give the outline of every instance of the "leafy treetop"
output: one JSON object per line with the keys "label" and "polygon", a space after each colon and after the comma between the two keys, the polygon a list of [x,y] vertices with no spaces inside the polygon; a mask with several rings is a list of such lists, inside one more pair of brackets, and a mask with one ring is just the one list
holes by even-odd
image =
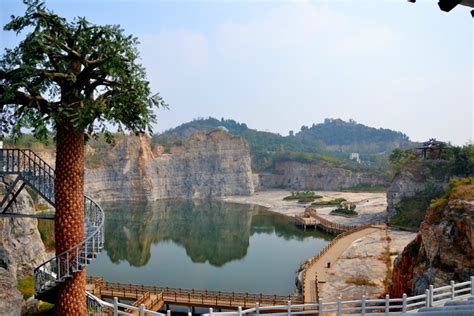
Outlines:
{"label": "leafy treetop", "polygon": [[46,9],[44,4],[38,0],[24,0],[27,10],[23,16],[11,16],[11,21],[5,25],[4,30],[19,32],[31,30],[16,48],[6,50],[0,60],[0,132],[20,136],[22,127],[31,128],[36,137],[43,140],[47,137],[49,127],[55,128],[61,124],[66,124],[78,132],[85,131],[88,136],[101,132],[111,136],[109,128],[113,127],[121,131],[125,130],[136,132],[151,131],[151,124],[155,122],[154,107],[167,107],[162,98],[157,94],[152,95],[144,68],[138,63],[139,55],[137,48],[138,38],[126,34],[118,25],[99,26],[90,23],[84,18],[77,18],[70,22]]}

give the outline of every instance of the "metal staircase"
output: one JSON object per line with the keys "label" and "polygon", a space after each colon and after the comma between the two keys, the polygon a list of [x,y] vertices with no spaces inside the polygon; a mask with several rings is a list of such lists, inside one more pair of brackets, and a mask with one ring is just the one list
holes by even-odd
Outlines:
{"label": "metal staircase", "polygon": [[[103,247],[104,233],[104,214],[102,208],[90,198],[85,195],[84,223],[85,239],[71,248],[43,263],[34,270],[35,284],[35,296],[39,299],[47,301],[54,301],[58,285],[86,267],[97,255]],[[7,212],[23,187],[27,185],[54,207],[55,203],[54,178],[54,169],[31,150],[15,149],[0,149],[0,175],[16,175],[15,179],[9,187],[1,202],[2,211],[0,217],[18,217],[55,218],[50,215],[42,217],[36,214],[18,214]]]}

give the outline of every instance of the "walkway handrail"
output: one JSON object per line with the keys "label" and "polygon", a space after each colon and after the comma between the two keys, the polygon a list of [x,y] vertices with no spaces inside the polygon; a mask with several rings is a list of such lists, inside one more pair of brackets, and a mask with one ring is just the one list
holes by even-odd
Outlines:
{"label": "walkway handrail", "polygon": [[[84,196],[86,232],[86,237],[84,240],[63,252],[43,263],[34,270],[35,282],[35,289],[38,294],[51,287],[51,282],[62,282],[65,278],[70,277],[71,269],[78,271],[82,269],[103,247],[103,239],[104,213],[100,205],[87,196]],[[87,231],[88,227],[93,231]]]}
{"label": "walkway handrail", "polygon": [[[345,231],[338,235],[312,258],[311,258],[306,261],[306,265],[303,271],[302,277],[303,289],[302,289],[304,294],[305,292],[305,284],[306,272],[328,251],[342,238],[346,236],[359,231],[370,227],[377,224],[364,224],[366,225],[357,226],[353,226],[353,228],[349,230]],[[316,301],[320,300],[317,296]]]}
{"label": "walkway handrail", "polygon": [[289,300],[303,303],[302,297],[298,295],[279,295],[257,294],[233,292],[213,291],[196,289],[174,288],[162,286],[125,284],[120,283],[103,281],[103,278],[87,277],[87,283],[100,284],[99,288],[111,291],[112,290],[116,290],[117,292],[126,291],[138,291],[155,293],[162,293],[169,296],[176,295],[189,296],[193,298],[201,298],[201,296],[208,298],[213,297],[211,298],[217,297],[221,300],[225,300],[229,299],[236,300],[246,300],[249,302],[263,301],[272,302],[285,302]]}
{"label": "walkway handrail", "polygon": [[388,294],[382,299],[369,299],[363,296],[361,300],[353,300],[343,301],[340,299],[336,302],[303,304],[293,304],[290,300],[286,306],[269,306],[261,307],[257,305],[255,309],[247,310],[242,310],[230,312],[214,312],[211,308],[208,313],[201,316],[238,316],[254,314],[264,310],[266,315],[282,315],[283,310],[288,315],[295,315],[335,313],[338,316],[350,313],[366,315],[374,314],[383,315],[389,315],[392,313],[409,313],[414,312],[423,307],[442,306],[445,302],[465,299],[469,297],[474,297],[474,276],[471,276],[469,281],[458,283],[451,281],[449,285],[435,288],[431,285],[425,292],[425,294],[409,297],[405,294],[400,298],[390,298]]}
{"label": "walkway handrail", "polygon": [[[84,219],[85,239],[80,242],[69,249],[59,254],[43,263],[34,270],[35,286],[35,294],[38,295],[55,287],[61,282],[70,277],[75,273],[82,270],[96,255],[103,247],[104,233],[103,235],[104,219],[104,213],[100,205],[87,196],[84,196]],[[41,195],[49,203],[54,207],[55,205],[55,190],[54,186],[55,174],[55,170],[35,153],[28,149],[2,149],[0,151],[0,174],[18,175],[17,180],[21,179]]]}
{"label": "walkway handrail", "polygon": [[[254,308],[243,310],[240,306],[237,311],[221,312],[213,312],[213,308],[209,308],[209,312],[201,316],[236,316],[260,314],[260,312],[265,312],[265,315],[297,315],[334,313],[338,316],[349,313],[368,315],[374,314],[381,315],[386,315],[404,313],[412,313],[423,307],[427,307],[440,306],[447,301],[461,300],[474,295],[474,276],[471,276],[469,281],[458,283],[451,281],[450,285],[437,288],[433,288],[433,286],[426,290],[425,294],[409,297],[405,294],[400,298],[391,298],[387,295],[381,299],[368,299],[364,297],[360,300],[349,300],[323,303],[323,302],[308,304],[293,304],[289,300],[286,305],[265,306],[261,306],[257,303]],[[120,309],[127,309],[140,312],[144,315],[165,316],[165,314],[145,309],[143,303],[140,307],[119,303],[116,297],[113,304],[102,300],[87,292],[87,297],[88,307],[90,311],[95,311],[100,315],[104,312],[112,313],[114,315],[132,315]],[[166,315],[170,316],[170,310]]]}

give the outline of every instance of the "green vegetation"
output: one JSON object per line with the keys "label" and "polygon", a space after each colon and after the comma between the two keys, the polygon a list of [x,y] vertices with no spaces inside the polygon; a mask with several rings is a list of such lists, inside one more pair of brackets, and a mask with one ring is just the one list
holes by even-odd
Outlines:
{"label": "green vegetation", "polygon": [[18,281],[17,288],[22,294],[24,298],[25,299],[26,299],[34,295],[35,291],[35,282],[33,277],[32,276],[28,276],[23,278]]}
{"label": "green vegetation", "polygon": [[[249,128],[246,124],[222,118],[221,120],[210,117],[194,120],[167,131],[162,134],[153,136],[153,145],[159,144],[165,147],[169,147],[178,140],[183,140],[189,137],[193,133],[198,131],[209,132],[220,126],[227,128],[230,134],[243,136],[250,145],[252,156],[252,166],[256,172],[267,171],[274,171],[275,164],[282,161],[297,161],[305,163],[319,161],[323,161],[347,169],[359,171],[366,171],[385,174],[388,167],[387,153],[394,148],[411,146],[411,143],[406,135],[386,129],[378,129],[359,124],[352,120],[346,122],[339,119],[326,119],[324,123],[314,124],[310,127],[302,126],[300,131],[295,134],[291,131],[289,136],[284,136],[274,133],[260,131]],[[359,152],[364,164],[359,164],[348,159],[351,152]]]}
{"label": "green vegetation", "polygon": [[390,219],[390,224],[400,226],[412,228],[418,228],[425,217],[426,212],[429,207],[435,210],[441,211],[447,205],[449,198],[473,200],[474,198],[474,178],[467,178],[459,180],[454,179],[450,181],[448,188],[444,194],[440,191],[431,188],[418,193],[415,196],[403,199],[400,205],[397,209],[397,214]]}
{"label": "green vegetation", "polygon": [[342,203],[347,201],[346,199],[342,198],[335,198],[337,199],[326,201],[319,201],[311,203],[312,206],[331,206],[335,205],[340,206]]}
{"label": "green vegetation", "polygon": [[413,197],[404,198],[396,209],[396,213],[390,220],[390,224],[393,225],[411,228],[419,228],[419,227],[425,216],[427,210],[432,200],[440,195],[442,193],[440,191],[427,189],[421,192],[416,193]]}
{"label": "green vegetation", "polygon": [[353,217],[357,216],[359,214],[355,211],[356,205],[354,204],[346,203],[342,203],[341,206],[334,210],[329,213],[332,215],[340,215],[344,216]]}
{"label": "green vegetation", "polygon": [[305,203],[313,201],[316,199],[322,198],[322,196],[314,194],[316,193],[312,191],[303,191],[301,192],[297,191],[295,192],[291,192],[291,195],[289,196],[284,197],[283,200],[298,200],[298,202]]}
{"label": "green vegetation", "polygon": [[54,227],[54,221],[50,220],[40,219],[38,219],[37,224],[38,230],[40,234],[41,239],[47,251],[54,251],[55,249]]}

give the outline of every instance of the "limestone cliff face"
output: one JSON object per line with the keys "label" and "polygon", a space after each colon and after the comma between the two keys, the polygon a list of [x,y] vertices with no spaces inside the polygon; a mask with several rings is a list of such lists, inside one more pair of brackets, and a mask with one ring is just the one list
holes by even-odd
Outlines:
{"label": "limestone cliff face", "polygon": [[[37,228],[37,223],[36,219],[29,219],[25,218],[19,219],[13,219],[5,218],[0,220],[0,248],[3,252],[4,259],[7,268],[11,273],[14,279],[19,279],[25,276],[32,275],[35,268],[47,259],[47,256]],[[12,205],[12,212],[17,213],[32,214],[35,212],[32,198],[24,189],[16,199],[16,203]],[[0,194],[2,197],[6,189],[5,182],[10,181],[0,176]]]}
{"label": "limestone cliff face", "polygon": [[164,198],[206,198],[233,195],[250,195],[254,193],[254,179],[251,171],[249,146],[243,138],[230,135],[223,131],[217,130],[207,134],[196,134],[181,147],[173,149],[171,154],[162,154],[159,149],[151,150],[150,140],[147,136],[133,137],[127,137],[108,153],[103,167],[86,171],[85,190],[100,201],[128,200],[147,200],[151,201]]}
{"label": "limestone cliff face", "polygon": [[324,162],[310,163],[312,164],[292,161],[277,163],[275,166],[276,174],[264,174],[260,175],[260,186],[263,188],[282,188],[294,190],[322,190],[333,191],[362,185],[365,186],[383,186],[388,184],[387,179],[378,176],[355,172],[345,169],[334,167]]}
{"label": "limestone cliff face", "polygon": [[[17,281],[25,276],[29,276],[33,275],[33,271],[38,265],[47,260],[47,256],[37,228],[37,221],[34,219],[14,219],[2,218],[0,222],[0,315],[21,315],[21,310],[22,296],[16,288]],[[15,203],[11,206],[14,213],[34,213],[33,201],[26,191],[22,191],[17,198]],[[6,186],[11,179],[0,177],[0,197],[6,192]]]}
{"label": "limestone cliff face", "polygon": [[431,283],[437,286],[449,284],[450,280],[461,282],[468,280],[470,276],[474,275],[474,184],[467,184],[455,188],[448,198],[441,198],[429,208],[416,239],[408,245],[395,261],[394,265],[391,292],[392,296],[400,297],[404,293],[415,295],[422,294]]}
{"label": "limestone cliff face", "polygon": [[[390,217],[396,214],[398,205],[402,202],[403,199],[415,196],[419,192],[424,192],[429,186],[432,191],[443,191],[449,182],[450,176],[447,171],[446,162],[442,161],[419,161],[403,168],[393,179],[387,191],[387,210]],[[432,172],[432,170],[436,170],[436,172]]]}

